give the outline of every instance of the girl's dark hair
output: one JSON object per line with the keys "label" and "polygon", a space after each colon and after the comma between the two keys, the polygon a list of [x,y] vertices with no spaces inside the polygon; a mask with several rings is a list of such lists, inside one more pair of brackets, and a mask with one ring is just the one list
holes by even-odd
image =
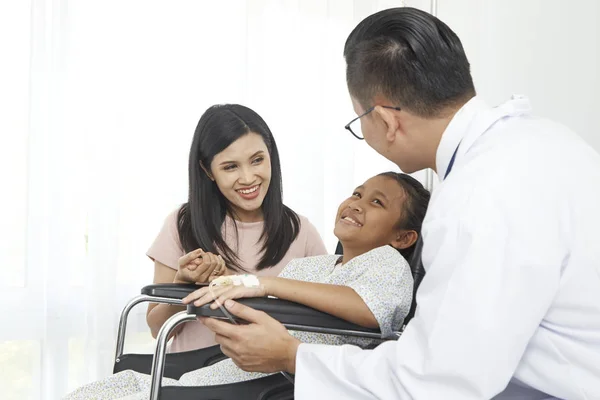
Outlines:
{"label": "girl's dark hair", "polygon": [[295,212],[283,204],[282,195],[282,181],[279,155],[272,133],[264,120],[254,111],[244,106],[235,104],[211,106],[201,117],[196,128],[189,156],[189,189],[188,202],[181,207],[178,213],[178,234],[185,253],[199,248],[222,256],[230,269],[242,270],[239,257],[226,243],[221,230],[227,213],[232,214],[229,203],[216,185],[202,169],[201,165],[209,169],[214,157],[241,137],[252,132],[261,136],[269,152],[271,164],[271,181],[266,195],[261,207],[264,219],[264,228],[259,241],[263,243],[261,250],[263,255],[256,268],[260,270],[271,267],[280,262],[299,233],[301,221]]}
{"label": "girl's dark hair", "polygon": [[[410,230],[414,230],[420,237],[422,226],[428,206],[430,198],[430,192],[417,180],[409,175],[395,172],[385,172],[378,175],[388,177],[396,180],[403,189],[406,196],[404,203],[404,207],[400,221],[398,223],[398,228]],[[415,243],[411,247],[399,250],[403,257],[408,260],[411,258],[415,248]]]}

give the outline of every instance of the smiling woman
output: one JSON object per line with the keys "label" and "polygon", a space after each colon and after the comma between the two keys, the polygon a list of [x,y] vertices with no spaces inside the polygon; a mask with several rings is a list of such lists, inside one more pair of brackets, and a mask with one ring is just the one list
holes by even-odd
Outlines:
{"label": "smiling woman", "polygon": [[215,182],[220,191],[229,203],[231,212],[239,222],[255,222],[263,220],[263,214],[261,206],[269,188],[271,177],[271,162],[268,149],[261,135],[253,132],[249,132],[234,142],[213,158],[210,169],[206,169],[200,161],[204,171],[211,180]]}
{"label": "smiling woman", "polygon": [[[195,132],[189,155],[189,188],[188,201],[168,216],[160,233],[147,253],[155,264],[154,283],[204,282],[210,278],[231,271],[243,271],[265,276],[276,276],[291,259],[326,254],[325,246],[315,227],[304,217],[299,215],[283,204],[280,159],[275,141],[267,124],[256,112],[242,105],[228,104],[210,107],[201,117]],[[175,352],[187,351],[215,344],[213,336],[199,321],[186,323],[176,334],[170,350]],[[179,311],[180,307],[152,304],[148,307],[147,320],[154,336],[169,317]]]}

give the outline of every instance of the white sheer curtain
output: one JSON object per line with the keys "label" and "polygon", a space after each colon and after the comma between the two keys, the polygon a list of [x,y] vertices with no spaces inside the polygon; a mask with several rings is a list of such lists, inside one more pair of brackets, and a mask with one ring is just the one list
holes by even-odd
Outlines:
{"label": "white sheer curtain", "polygon": [[[346,36],[360,19],[380,9],[401,5],[402,1],[346,0],[240,0],[232,1],[62,0],[0,1],[0,157],[2,188],[0,216],[0,390],[3,399],[56,399],[77,386],[111,373],[117,321],[122,305],[152,279],[152,264],[144,255],[168,212],[186,200],[188,146],[200,114],[213,103],[237,102],[250,106],[264,117],[276,136],[283,164],[285,202],[316,225],[331,250],[335,247],[332,218],[339,202],[358,182],[375,173],[396,168],[342,129],[353,116],[345,85],[342,51]],[[138,307],[131,316],[125,351],[151,352],[153,343],[145,323],[145,307]]]}

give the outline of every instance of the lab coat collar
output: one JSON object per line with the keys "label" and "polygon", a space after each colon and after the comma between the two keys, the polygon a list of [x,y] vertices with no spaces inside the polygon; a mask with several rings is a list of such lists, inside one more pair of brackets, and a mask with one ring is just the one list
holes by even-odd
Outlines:
{"label": "lab coat collar", "polygon": [[474,96],[458,110],[443,133],[441,140],[436,153],[436,170],[441,182],[446,174],[452,156],[463,138],[467,133],[472,122],[479,113],[490,108],[480,97]]}
{"label": "lab coat collar", "polygon": [[525,96],[521,95],[513,95],[510,100],[499,106],[492,108],[485,103],[482,99],[476,96],[469,100],[453,117],[443,134],[436,153],[436,168],[440,181],[444,180],[452,156],[458,147],[456,159],[460,160],[462,156],[466,153],[479,137],[498,121],[506,117],[515,117],[529,114],[531,110],[529,99]]}

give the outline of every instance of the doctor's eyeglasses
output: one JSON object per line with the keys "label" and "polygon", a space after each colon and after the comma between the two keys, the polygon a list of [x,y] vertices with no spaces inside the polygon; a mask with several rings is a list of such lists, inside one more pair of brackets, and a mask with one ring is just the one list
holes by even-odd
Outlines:
{"label": "doctor's eyeglasses", "polygon": [[[374,110],[375,106],[368,108],[363,114],[358,116],[349,122],[345,127],[354,137],[360,140],[365,140],[362,134],[362,130],[358,124],[354,124],[354,130],[351,125]],[[392,109],[398,111],[402,110],[400,107],[388,106],[380,106],[383,108]]]}

